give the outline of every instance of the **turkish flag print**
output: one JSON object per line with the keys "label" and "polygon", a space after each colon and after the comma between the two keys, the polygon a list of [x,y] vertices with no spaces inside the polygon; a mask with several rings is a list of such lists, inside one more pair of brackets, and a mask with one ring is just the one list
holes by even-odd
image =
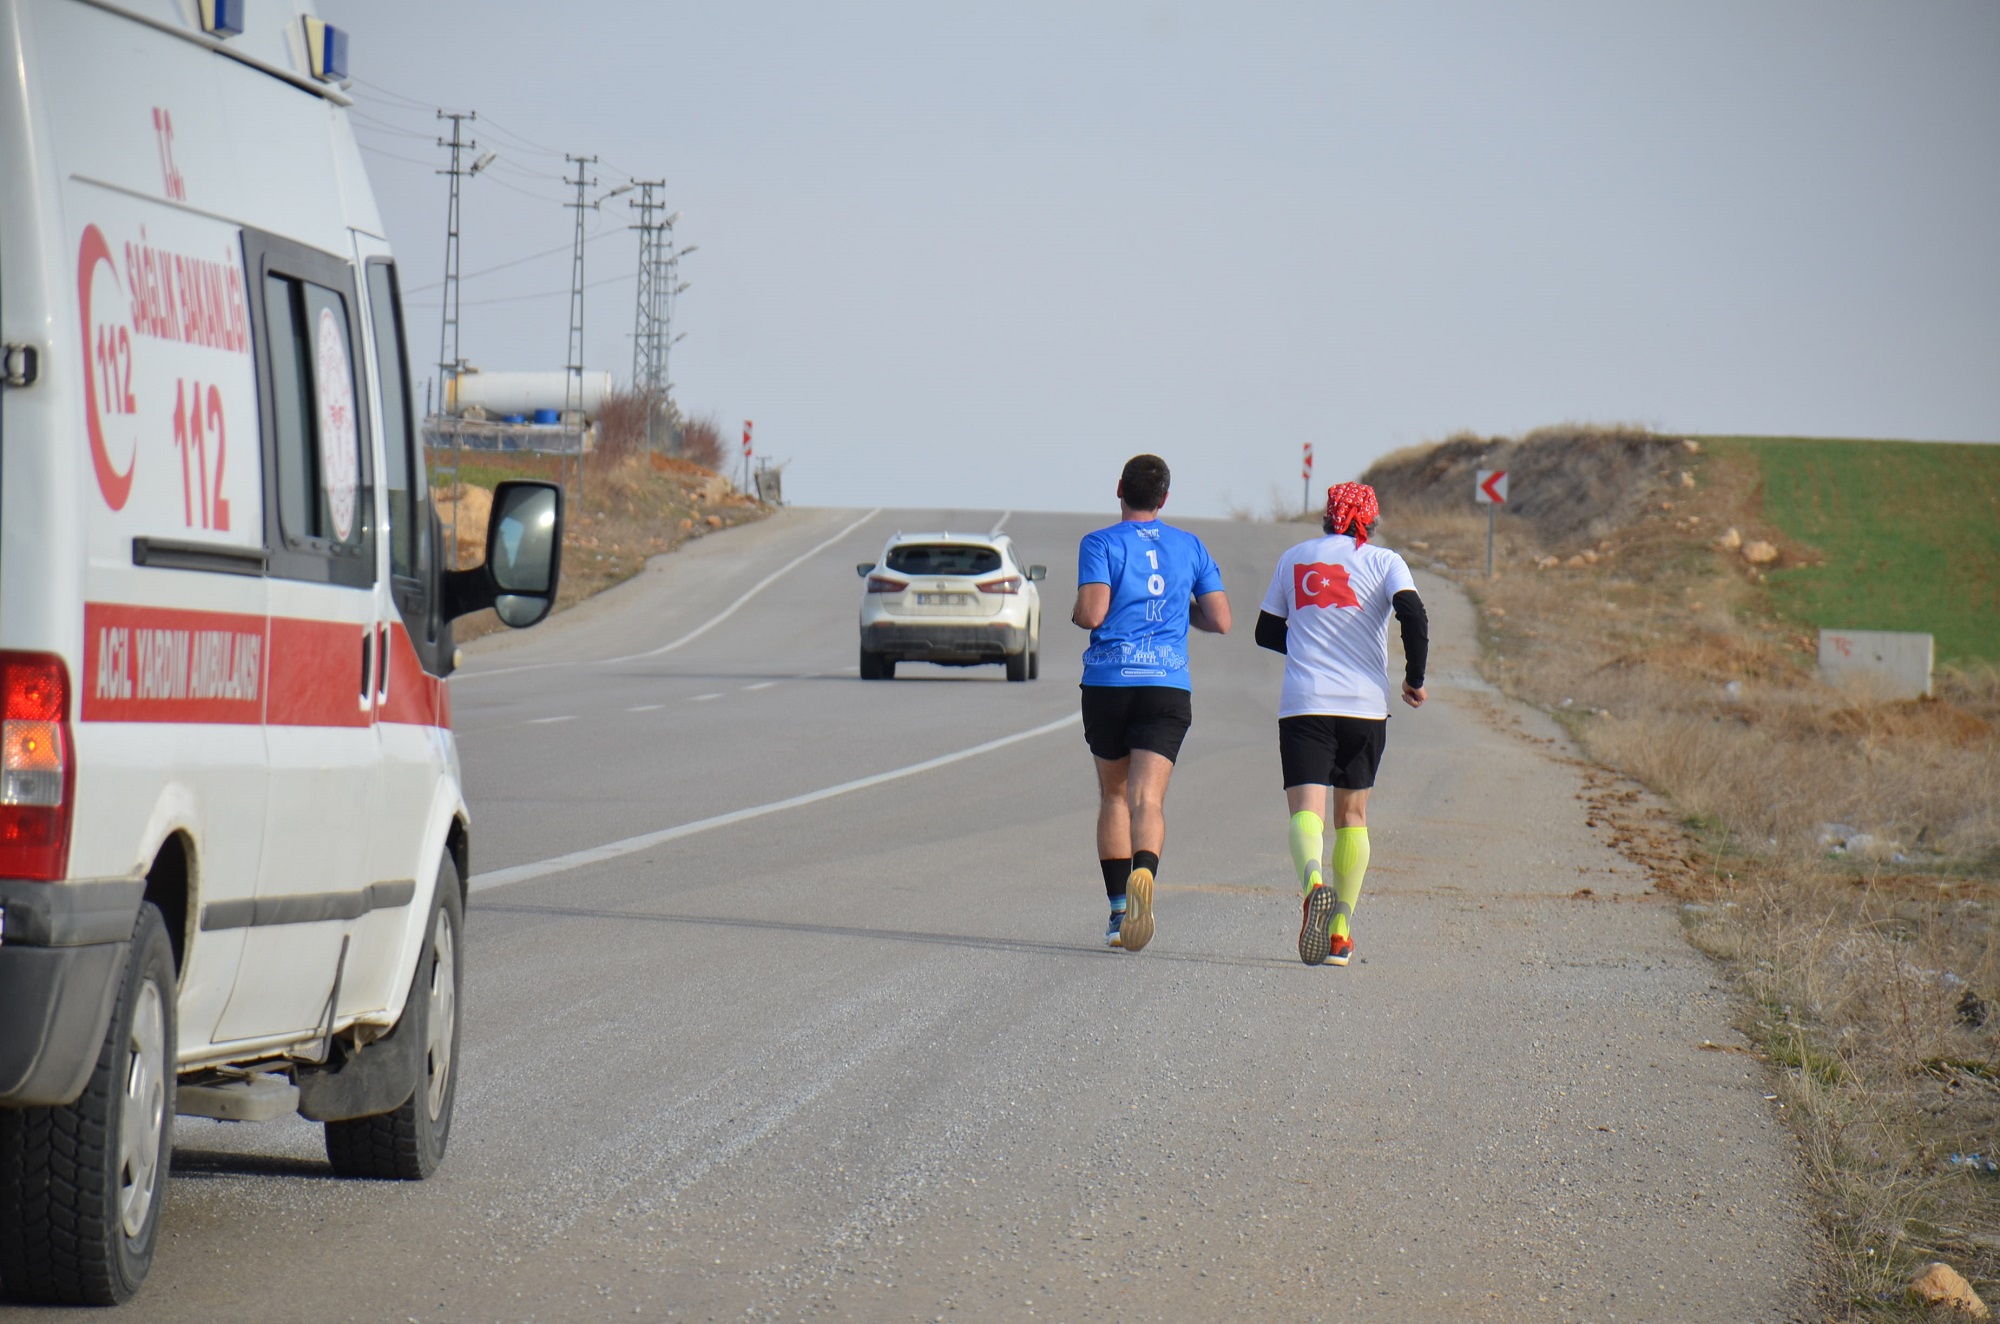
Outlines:
{"label": "turkish flag print", "polygon": [[1324,608],[1359,607],[1359,602],[1351,587],[1346,567],[1338,564],[1310,563],[1294,565],[1295,610],[1310,606]]}

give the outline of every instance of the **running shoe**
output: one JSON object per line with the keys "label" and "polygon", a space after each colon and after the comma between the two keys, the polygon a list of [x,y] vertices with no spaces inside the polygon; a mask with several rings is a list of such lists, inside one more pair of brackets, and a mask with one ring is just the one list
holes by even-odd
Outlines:
{"label": "running shoe", "polygon": [[1104,940],[1107,947],[1118,947],[1122,945],[1121,929],[1127,912],[1124,908],[1111,910],[1107,929],[1104,936]]}
{"label": "running shoe", "polygon": [[1153,872],[1145,868],[1134,868],[1127,883],[1127,909],[1121,929],[1121,946],[1128,951],[1139,951],[1151,940],[1155,926],[1152,911]]}
{"label": "running shoe", "polygon": [[1309,889],[1302,902],[1302,918],[1297,947],[1301,961],[1309,966],[1322,964],[1328,958],[1330,943],[1330,929],[1337,900],[1335,889],[1320,883]]}
{"label": "running shoe", "polygon": [[1354,945],[1350,937],[1335,935],[1330,938],[1329,953],[1326,959],[1327,965],[1344,966],[1348,964],[1354,952]]}

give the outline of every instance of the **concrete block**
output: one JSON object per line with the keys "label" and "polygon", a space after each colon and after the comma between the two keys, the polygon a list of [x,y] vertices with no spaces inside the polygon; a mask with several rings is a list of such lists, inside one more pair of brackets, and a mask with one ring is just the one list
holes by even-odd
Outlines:
{"label": "concrete block", "polygon": [[1882,697],[1902,699],[1931,695],[1931,677],[1934,660],[1934,638],[1928,633],[1822,629],[1819,634],[1818,661],[1822,677],[1836,685],[1866,689]]}

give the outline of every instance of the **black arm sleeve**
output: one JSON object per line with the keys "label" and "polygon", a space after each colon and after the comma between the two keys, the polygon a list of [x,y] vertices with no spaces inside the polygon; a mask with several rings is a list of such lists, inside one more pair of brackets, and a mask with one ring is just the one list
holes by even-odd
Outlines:
{"label": "black arm sleeve", "polygon": [[1428,653],[1427,613],[1416,590],[1403,590],[1396,593],[1392,600],[1393,611],[1399,623],[1406,660],[1405,682],[1414,689],[1424,687]]}
{"label": "black arm sleeve", "polygon": [[1288,625],[1286,620],[1264,610],[1260,613],[1255,629],[1255,642],[1258,646],[1282,654],[1286,652]]}

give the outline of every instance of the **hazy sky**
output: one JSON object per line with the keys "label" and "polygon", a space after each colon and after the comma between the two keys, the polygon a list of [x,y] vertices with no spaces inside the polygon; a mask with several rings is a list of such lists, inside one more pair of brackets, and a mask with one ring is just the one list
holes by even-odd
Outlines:
{"label": "hazy sky", "polygon": [[[664,179],[688,256],[671,373],[682,405],[735,433],[754,417],[759,452],[790,461],[788,496],[801,503],[1100,509],[1126,455],[1154,449],[1174,465],[1173,511],[1202,515],[1299,496],[1299,443],[1316,444],[1318,485],[1352,476],[1383,451],[1462,428],[1501,433],[1565,419],[1636,421],[1670,429],[2000,441],[2000,4],[1662,1],[1654,4],[892,3],[426,3],[320,0],[323,16],[350,29],[361,135],[408,287],[436,281],[443,253],[444,193],[433,108],[478,109],[477,137],[501,162],[466,186],[463,269],[469,274],[568,242],[560,151],[600,155],[601,192],[633,175]],[[565,359],[567,251],[466,280],[463,352],[487,368],[559,368]],[[629,378],[636,241],[622,197],[592,217],[588,305],[588,362]],[[436,358],[438,309],[414,309],[418,363]]]}

